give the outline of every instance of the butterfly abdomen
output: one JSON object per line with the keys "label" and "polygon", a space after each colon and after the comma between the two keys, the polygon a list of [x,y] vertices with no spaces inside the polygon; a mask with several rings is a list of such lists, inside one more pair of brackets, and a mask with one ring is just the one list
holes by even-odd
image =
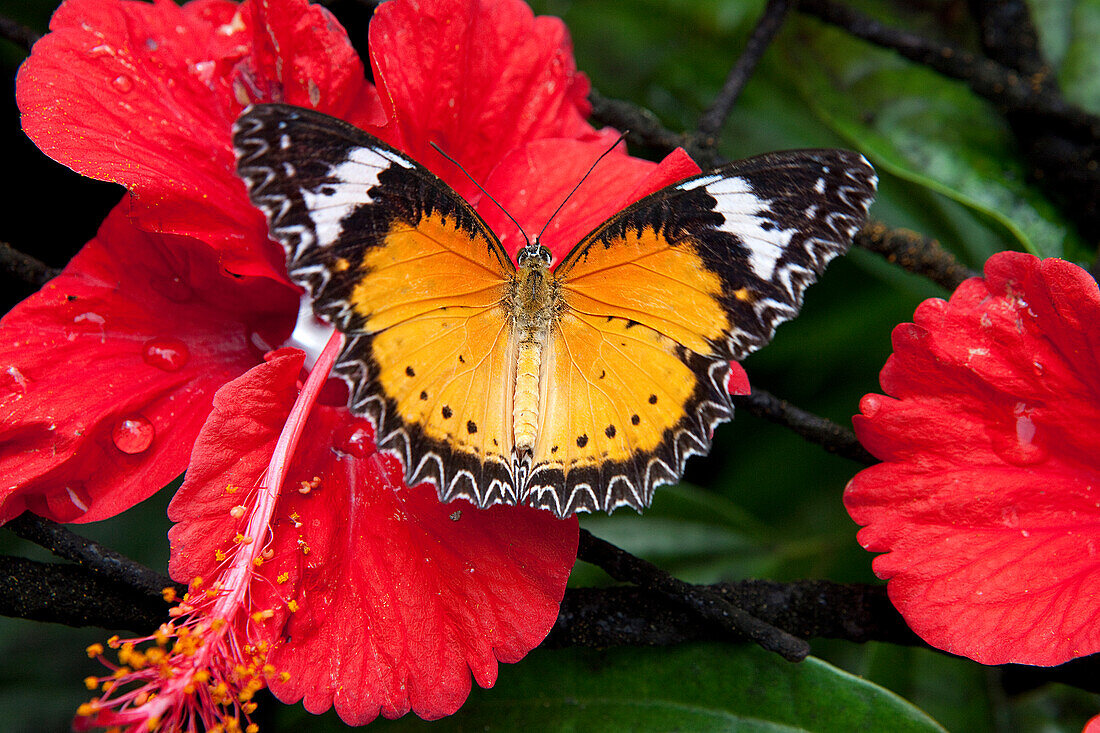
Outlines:
{"label": "butterfly abdomen", "polygon": [[539,401],[543,351],[549,337],[550,326],[559,298],[557,284],[543,260],[533,258],[522,261],[513,282],[511,297],[513,324],[517,337],[515,389],[513,399],[513,435],[515,447],[521,452],[530,451],[536,441],[540,406]]}

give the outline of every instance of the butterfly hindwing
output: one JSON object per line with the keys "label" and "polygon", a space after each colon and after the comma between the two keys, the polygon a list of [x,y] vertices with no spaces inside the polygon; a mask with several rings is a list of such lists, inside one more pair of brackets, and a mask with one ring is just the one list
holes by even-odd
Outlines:
{"label": "butterfly hindwing", "polygon": [[401,153],[352,126],[325,115],[285,105],[258,105],[240,117],[235,135],[240,174],[247,182],[253,202],[267,214],[272,236],[285,246],[290,278],[309,291],[315,313],[331,322],[348,337],[334,371],[349,381],[351,410],[368,417],[376,427],[378,448],[396,453],[402,459],[409,485],[430,479],[444,500],[463,496],[482,506],[501,501],[516,502],[511,457],[511,327],[502,305],[515,268],[496,238],[472,208],[437,177]]}
{"label": "butterfly hindwing", "polygon": [[[876,180],[872,169],[861,156],[843,151],[815,150],[772,154],[738,162],[670,186],[632,205],[597,229],[572,250],[555,270],[566,303],[554,339],[554,388],[548,397],[528,487],[536,503],[561,510],[571,507],[610,510],[624,504],[639,509],[649,504],[655,486],[678,480],[688,457],[708,451],[714,426],[733,417],[728,390],[729,364],[768,342],[778,324],[798,314],[804,292],[832,258],[846,250],[873,197]],[[570,407],[580,408],[569,421],[552,418]]]}

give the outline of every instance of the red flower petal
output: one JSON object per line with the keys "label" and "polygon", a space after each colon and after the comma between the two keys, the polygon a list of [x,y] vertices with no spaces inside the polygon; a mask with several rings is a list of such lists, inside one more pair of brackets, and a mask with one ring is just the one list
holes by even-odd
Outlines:
{"label": "red flower petal", "polygon": [[[534,142],[509,154],[495,169],[485,184],[487,190],[525,229],[532,240],[585,175],[599,156],[607,151],[607,144],[554,139]],[[587,234],[614,214],[645,195],[699,172],[699,168],[684,151],[678,149],[657,164],[615,151],[603,159],[574,196],[570,197],[543,234],[541,243],[550,248],[557,262]],[[482,200],[477,209],[512,256],[524,245],[524,240],[510,219],[491,201]]]}
{"label": "red flower petal", "polygon": [[[403,487],[397,465],[375,453],[370,425],[337,408],[315,407],[279,504],[268,548],[274,557],[259,569],[268,580],[255,582],[254,602],[276,611],[264,627],[279,644],[270,658],[278,671],[290,673],[289,681],[268,680],[277,696],[289,703],[303,698],[307,711],[320,712],[334,706],[346,723],[365,724],[380,714],[393,718],[410,711],[433,719],[454,712],[469,694],[471,670],[479,684],[489,687],[496,679],[497,661],[516,662],[543,639],[552,626],[577,549],[577,521],[558,521],[545,512],[524,507],[497,507],[482,512],[461,501],[441,506],[431,486]],[[215,549],[227,549],[238,526],[228,511],[242,499],[225,492],[226,485],[255,486],[266,464],[293,395],[296,364],[272,364],[257,369],[220,391],[214,412],[197,443],[188,477],[171,506],[174,577],[212,576]],[[297,601],[298,611],[289,614],[284,599]],[[302,481],[311,487],[306,495],[295,490]]]}
{"label": "red flower petal", "polygon": [[230,141],[232,123],[246,103],[282,99],[380,123],[380,108],[345,35],[327,11],[299,0],[274,0],[267,6],[206,0],[185,5],[69,0],[53,16],[50,33],[38,42],[17,76],[17,97],[26,133],[47,155],[85,175],[126,185],[134,195],[132,217],[146,229],[195,237],[227,251],[227,266],[237,273],[283,276],[282,253],[268,241],[264,217],[249,204],[243,183],[234,176],[235,160]]}
{"label": "red flower petal", "polygon": [[460,162],[475,180],[484,183],[501,156],[527,142],[543,138],[567,138],[600,142],[605,147],[615,139],[614,131],[597,132],[584,120],[589,112],[587,77],[577,71],[567,30],[559,18],[534,17],[530,8],[518,0],[423,0],[419,2],[394,2],[380,5],[370,25],[371,60],[378,89],[391,121],[389,128],[374,132],[432,169],[470,201],[478,200],[481,192],[428,144],[434,142]]}
{"label": "red flower petal", "polygon": [[862,443],[885,462],[861,472],[850,483],[844,500],[853,519],[864,526],[858,538],[868,551],[889,553],[874,559],[875,573],[890,580],[889,595],[915,631],[933,645],[989,664],[1011,662],[1050,665],[1100,650],[1100,465],[1095,457],[1100,438],[1100,297],[1095,281],[1082,269],[1060,260],[1043,260],[1017,253],[1001,253],[987,263],[985,280],[974,278],[961,285],[949,302],[928,300],[917,309],[913,324],[902,324],[894,331],[894,352],[882,372],[882,388],[898,399],[868,394],[854,423]]}
{"label": "red flower petal", "polygon": [[0,473],[8,480],[0,496],[0,522],[27,510],[60,521],[92,521],[112,516],[151,495],[182,472],[214,389],[256,363],[261,353],[249,338],[258,329],[277,343],[289,333],[297,298],[292,289],[263,280],[235,280],[223,273],[213,252],[195,240],[146,234],[130,226],[120,205],[108,216],[96,238],[87,244],[59,276],[0,320]]}

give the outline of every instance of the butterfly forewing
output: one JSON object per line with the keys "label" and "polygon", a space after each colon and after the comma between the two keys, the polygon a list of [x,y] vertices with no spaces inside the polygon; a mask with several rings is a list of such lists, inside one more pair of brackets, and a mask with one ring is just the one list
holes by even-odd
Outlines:
{"label": "butterfly forewing", "polygon": [[[733,408],[726,388],[730,359],[740,359],[769,341],[778,324],[798,314],[804,291],[833,257],[844,252],[864,219],[875,190],[876,176],[862,157],[845,151],[813,150],[772,154],[741,161],[668,187],[625,209],[583,240],[555,269],[565,304],[554,336],[553,389],[549,394],[528,488],[537,503],[554,508],[612,509],[623,504],[640,509],[649,504],[655,485],[677,481],[689,456],[708,452],[714,425],[731,418]],[[567,420],[552,418],[570,408],[581,408]]]}
{"label": "butterfly forewing", "polygon": [[268,215],[271,234],[286,248],[290,278],[310,291],[314,311],[349,336],[335,370],[349,382],[351,410],[368,417],[376,427],[378,447],[399,454],[409,483],[434,482],[445,500],[463,496],[482,506],[502,501],[515,502],[510,417],[513,377],[510,315],[502,307],[515,268],[494,235],[468,204],[431,173],[396,150],[353,127],[328,116],[284,105],[257,105],[239,118],[235,134],[239,173],[248,185],[252,201]]}

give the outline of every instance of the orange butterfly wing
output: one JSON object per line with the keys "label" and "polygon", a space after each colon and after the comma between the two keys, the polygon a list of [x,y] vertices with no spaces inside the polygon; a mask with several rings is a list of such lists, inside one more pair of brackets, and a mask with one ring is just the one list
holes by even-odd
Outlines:
{"label": "orange butterfly wing", "polygon": [[688,456],[708,452],[714,427],[733,416],[727,388],[730,360],[740,359],[769,341],[777,324],[798,314],[804,289],[823,271],[828,261],[845,250],[864,218],[876,184],[872,168],[858,155],[842,151],[822,150],[774,154],[737,162],[669,187],[627,208],[584,239],[555,269],[564,305],[551,336],[542,419],[522,495],[561,514],[649,505],[655,486],[679,480]]}
{"label": "orange butterfly wing", "polygon": [[334,370],[350,384],[350,408],[375,424],[379,449],[394,452],[401,458],[409,485],[427,480],[436,484],[443,500],[464,497],[482,506],[504,501],[516,503],[511,434],[511,409],[514,366],[511,322],[503,306],[515,268],[496,238],[469,205],[430,172],[391,147],[338,120],[306,110],[280,105],[261,105],[242,116],[235,139],[240,158],[239,171],[249,184],[252,201],[268,214],[272,235],[287,249],[289,277],[310,291],[314,311],[345,333],[348,340]]}

